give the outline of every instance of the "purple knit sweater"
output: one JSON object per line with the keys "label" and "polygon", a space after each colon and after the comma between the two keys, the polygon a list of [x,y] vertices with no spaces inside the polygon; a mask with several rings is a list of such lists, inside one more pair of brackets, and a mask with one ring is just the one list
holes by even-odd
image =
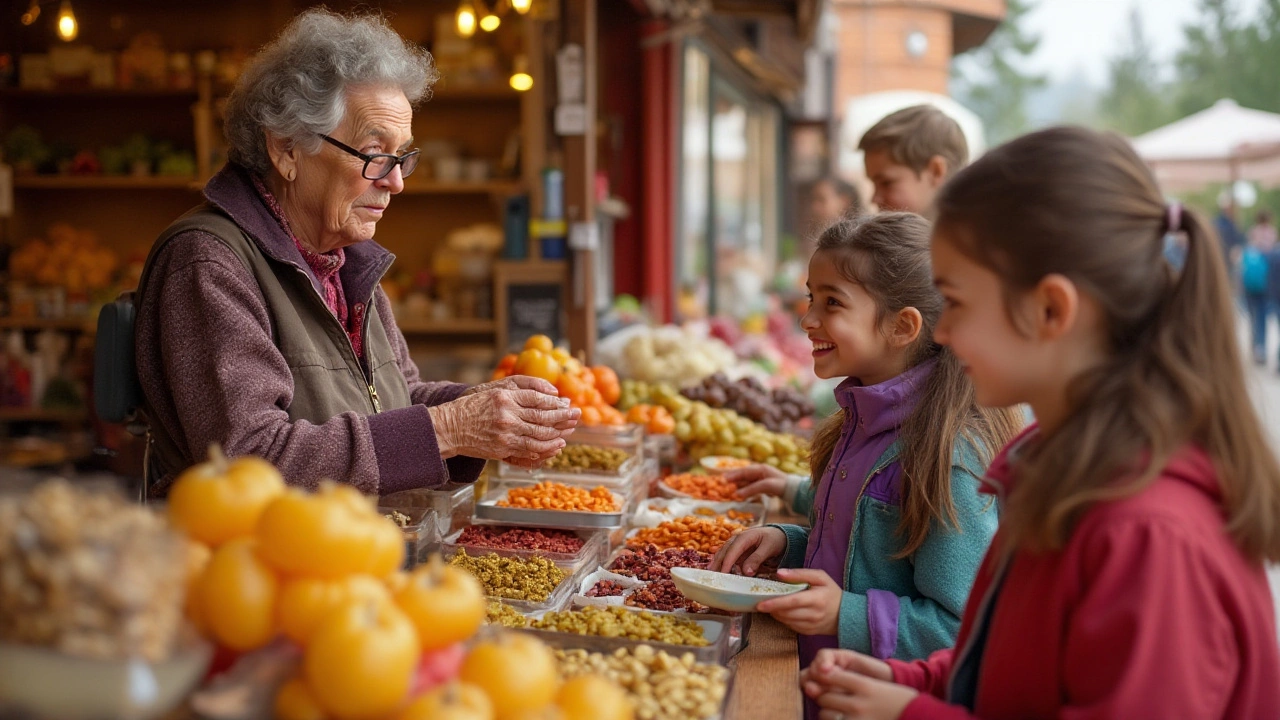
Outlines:
{"label": "purple knit sweater", "polygon": [[[415,405],[371,415],[346,411],[321,424],[291,421],[286,411],[293,393],[293,380],[286,362],[273,341],[268,311],[252,274],[230,248],[204,232],[189,232],[176,236],[154,257],[150,284],[138,313],[136,346],[139,378],[156,423],[164,423],[191,462],[204,459],[209,442],[219,442],[228,456],[259,455],[276,465],[290,484],[313,488],[323,478],[349,483],[367,494],[386,494],[407,489],[476,480],[485,461],[465,456],[442,460],[427,407],[456,399],[467,387],[456,383],[422,381],[384,293],[377,286],[379,265],[388,264],[389,252],[369,240],[350,247],[341,274],[349,299],[372,297]],[[265,254],[308,271],[317,289],[320,285],[289,236],[269,212],[244,171],[229,165],[206,185],[205,196],[253,237]],[[164,494],[173,477],[164,477],[153,490]]]}

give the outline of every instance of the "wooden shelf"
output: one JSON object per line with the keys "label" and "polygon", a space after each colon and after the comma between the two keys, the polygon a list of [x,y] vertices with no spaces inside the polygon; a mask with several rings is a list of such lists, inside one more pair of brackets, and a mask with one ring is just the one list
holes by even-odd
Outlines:
{"label": "wooden shelf", "polygon": [[96,319],[90,318],[59,318],[55,319],[45,318],[0,317],[0,330],[42,330],[49,329],[58,330],[79,331],[87,333],[96,333]]}
{"label": "wooden shelf", "polygon": [[495,320],[487,319],[454,319],[437,321],[431,320],[413,320],[397,321],[398,326],[403,334],[407,336],[440,335],[492,335],[496,330]]}
{"label": "wooden shelf", "polygon": [[508,85],[504,85],[478,86],[464,86],[452,87],[442,86],[434,89],[427,104],[438,101],[471,100],[517,101],[523,94],[515,90]]}
{"label": "wooden shelf", "polygon": [[523,192],[523,186],[518,181],[508,180],[494,180],[482,182],[440,182],[428,180],[418,182],[412,181],[406,182],[403,193],[410,195],[454,195],[477,194],[509,195]]}
{"label": "wooden shelf", "polygon": [[152,176],[144,177],[122,176],[96,176],[28,175],[14,177],[14,187],[18,189],[163,189],[196,190],[201,187],[193,176]]}
{"label": "wooden shelf", "polygon": [[88,419],[88,410],[73,410],[30,408],[0,407],[0,422],[46,422],[75,423],[82,422]]}
{"label": "wooden shelf", "polygon": [[185,90],[165,89],[123,89],[103,88],[55,89],[0,88],[0,97],[26,98],[69,99],[100,98],[108,99],[121,98],[131,98],[135,99],[155,98],[195,99],[199,95],[195,88]]}

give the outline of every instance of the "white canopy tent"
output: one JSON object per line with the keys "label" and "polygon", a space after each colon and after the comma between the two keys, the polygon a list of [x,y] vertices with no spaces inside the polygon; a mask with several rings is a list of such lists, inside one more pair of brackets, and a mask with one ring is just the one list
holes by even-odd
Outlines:
{"label": "white canopy tent", "polygon": [[1163,190],[1173,192],[1199,189],[1210,183],[1234,183],[1241,180],[1256,182],[1264,186],[1280,186],[1280,114],[1240,107],[1234,100],[1222,99],[1209,108],[1135,138],[1133,144],[1139,155],[1152,167]]}

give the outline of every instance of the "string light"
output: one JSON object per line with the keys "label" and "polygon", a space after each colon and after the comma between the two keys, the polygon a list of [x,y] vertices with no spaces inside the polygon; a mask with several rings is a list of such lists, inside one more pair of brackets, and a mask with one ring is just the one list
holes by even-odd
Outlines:
{"label": "string light", "polygon": [[26,26],[34,24],[40,15],[40,8],[38,0],[32,0],[28,8],[21,17],[21,23]]}
{"label": "string light", "polygon": [[501,21],[498,15],[494,14],[487,14],[479,20],[480,28],[486,32],[492,32],[499,27]]}
{"label": "string light", "polygon": [[527,71],[527,59],[524,55],[520,55],[515,58],[513,72],[509,80],[510,86],[518,92],[524,92],[529,90],[533,87],[534,81],[532,77]]}
{"label": "string light", "polygon": [[57,32],[59,37],[64,41],[69,42],[75,40],[78,35],[78,23],[72,10],[70,0],[63,0],[60,7],[57,19]]}
{"label": "string light", "polygon": [[456,12],[456,28],[459,35],[464,38],[470,38],[475,34],[477,23],[475,8],[473,4],[470,0],[462,0]]}
{"label": "string light", "polygon": [[532,4],[532,0],[510,0],[511,7],[519,14],[523,15],[529,12]]}

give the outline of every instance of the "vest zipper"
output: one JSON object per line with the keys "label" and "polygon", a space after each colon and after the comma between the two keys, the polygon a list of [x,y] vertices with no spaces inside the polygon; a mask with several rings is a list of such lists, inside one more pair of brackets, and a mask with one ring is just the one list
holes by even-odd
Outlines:
{"label": "vest zipper", "polygon": [[[361,366],[361,374],[365,382],[368,396],[375,415],[381,412],[381,404],[374,383],[372,372],[366,373]],[[313,295],[327,311],[327,315],[333,319],[339,326],[341,333],[345,340],[353,358],[355,358],[357,366],[361,365],[359,357],[356,355],[354,347],[346,330],[337,319],[319,294],[314,291],[314,286],[312,285]],[[293,264],[288,263],[311,285],[311,277],[301,268]],[[366,313],[366,320],[362,325],[362,338],[367,346],[368,321]],[[372,294],[365,305],[366,309],[372,301]]]}

